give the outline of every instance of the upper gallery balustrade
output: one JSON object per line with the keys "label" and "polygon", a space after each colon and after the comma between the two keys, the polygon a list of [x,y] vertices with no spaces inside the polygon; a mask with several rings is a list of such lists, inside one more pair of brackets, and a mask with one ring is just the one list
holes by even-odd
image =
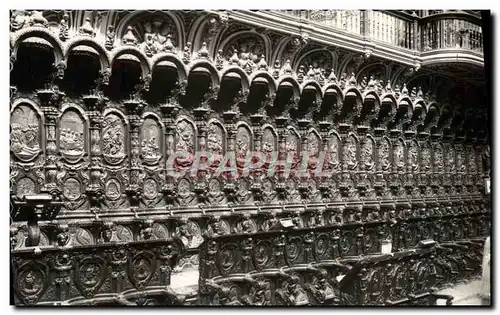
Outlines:
{"label": "upper gallery balustrade", "polygon": [[483,39],[480,16],[472,11],[414,11],[410,13],[405,11],[369,10],[282,10],[281,13],[293,16],[303,23],[325,26],[357,36],[361,39],[375,43],[383,43],[409,50],[424,52],[445,49],[457,49],[480,54],[482,59],[483,49]]}

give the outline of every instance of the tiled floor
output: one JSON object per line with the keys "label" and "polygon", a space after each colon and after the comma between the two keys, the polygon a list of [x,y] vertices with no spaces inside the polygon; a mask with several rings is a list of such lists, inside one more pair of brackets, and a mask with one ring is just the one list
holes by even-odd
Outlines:
{"label": "tiled floor", "polygon": [[[438,293],[443,294],[448,294],[454,296],[453,305],[482,305],[481,297],[480,299],[479,295],[480,289],[480,284],[481,284],[480,280],[475,280],[463,284],[459,284],[453,287],[443,290]],[[443,305],[446,303],[443,301],[438,301],[438,304]]]}

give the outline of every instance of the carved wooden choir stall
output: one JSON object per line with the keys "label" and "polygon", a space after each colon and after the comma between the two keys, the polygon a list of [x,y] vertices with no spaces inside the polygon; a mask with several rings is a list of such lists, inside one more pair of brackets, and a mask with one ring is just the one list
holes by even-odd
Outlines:
{"label": "carved wooden choir stall", "polygon": [[[489,235],[491,202],[485,191],[485,179],[489,177],[488,111],[484,99],[484,83],[451,75],[454,71],[483,73],[479,19],[468,13],[454,13],[449,19],[465,19],[472,30],[455,48],[470,57],[459,67],[429,53],[429,46],[438,54],[442,47],[432,44],[447,34],[431,33],[440,16],[422,19],[412,14],[364,10],[300,16],[295,12],[197,11],[34,11],[16,10],[11,12],[10,37],[11,69],[10,128],[10,237],[14,304],[19,305],[383,305],[434,304],[442,298],[450,305],[453,297],[436,294],[438,288],[480,275],[484,239]],[[173,290],[171,276],[187,268],[200,271],[195,294]],[[271,156],[275,151],[280,162],[290,155],[292,173],[303,165],[304,151],[309,155],[305,172],[286,177],[283,167],[272,171]],[[196,152],[212,152],[213,162],[208,169],[194,170]],[[228,153],[234,153],[237,173],[215,171]],[[248,170],[246,153],[261,152],[266,163]],[[320,168],[332,172],[329,177],[315,171]],[[186,171],[182,177],[172,176],[172,171]]]}

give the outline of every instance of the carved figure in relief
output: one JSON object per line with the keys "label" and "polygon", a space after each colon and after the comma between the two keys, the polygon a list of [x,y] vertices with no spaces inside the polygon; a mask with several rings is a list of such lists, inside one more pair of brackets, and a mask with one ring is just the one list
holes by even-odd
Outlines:
{"label": "carved figure in relief", "polygon": [[356,147],[356,142],[354,138],[350,137],[347,142],[346,144],[344,156],[345,161],[349,169],[355,168],[357,164]]}
{"label": "carved figure in relief", "polygon": [[216,168],[223,159],[223,132],[220,126],[212,123],[209,127],[207,139],[207,150],[213,154],[214,161],[212,165],[213,168]]}
{"label": "carved figure in relief", "polygon": [[212,179],[209,183],[208,187],[209,189],[208,196],[208,200],[210,204],[219,204],[223,202],[225,197],[224,193],[221,189],[221,187],[220,182],[216,179]]}
{"label": "carved figure in relief", "polygon": [[106,35],[105,46],[105,48],[109,50],[113,49],[114,45],[115,37],[115,29],[113,25],[109,25],[108,28]]}
{"label": "carved figure in relief", "polygon": [[387,169],[390,165],[389,156],[389,144],[387,140],[383,140],[379,149],[379,163],[381,163],[383,169]]}
{"label": "carved figure in relief", "polygon": [[16,194],[19,199],[21,199],[26,195],[36,194],[35,193],[35,182],[29,178],[25,177],[20,179],[17,183],[17,189]]}
{"label": "carved figure in relief", "polygon": [[331,135],[331,137],[329,141],[328,160],[329,164],[332,169],[337,169],[339,165],[339,152],[338,148],[339,144],[339,140],[335,135]]}
{"label": "carved figure in relief", "polygon": [[440,145],[439,145],[435,147],[434,156],[434,164],[436,169],[438,170],[442,170],[443,168],[443,154],[442,149]]}
{"label": "carved figure in relief", "polygon": [[176,140],[175,151],[182,153],[183,156],[176,157],[175,161],[175,165],[177,168],[184,169],[188,167],[192,164],[194,157],[193,158],[194,150],[194,145],[193,141],[194,137],[194,128],[188,122],[183,120],[178,123],[176,129]]}
{"label": "carved figure in relief", "polygon": [[102,151],[105,158],[112,162],[119,161],[125,157],[125,138],[124,129],[121,118],[114,114],[110,114],[105,117],[103,124]]}
{"label": "carved figure in relief", "polygon": [[59,147],[62,154],[67,158],[71,160],[75,159],[81,156],[84,152],[84,128],[83,121],[77,113],[73,111],[66,111],[61,118],[60,124],[59,143]]}
{"label": "carved figure in relief", "polygon": [[408,162],[414,171],[418,169],[418,156],[417,147],[414,145],[413,145],[409,148],[408,157]]}
{"label": "carved figure in relief", "polygon": [[308,134],[308,151],[309,159],[308,163],[309,169],[313,170],[316,168],[317,164],[317,160],[319,153],[319,144],[320,140],[316,134],[312,132]]}
{"label": "carved figure in relief", "polygon": [[431,163],[430,150],[428,146],[425,146],[422,151],[422,165],[423,165],[425,169],[430,169],[431,165]]}
{"label": "carved figure in relief", "polygon": [[11,31],[16,31],[22,28],[27,25],[30,19],[30,17],[27,11],[25,10],[13,10],[10,20],[10,25]]}
{"label": "carved figure in relief", "polygon": [[368,170],[372,169],[373,165],[374,165],[373,160],[373,141],[370,139],[366,139],[368,140],[364,143],[363,152],[363,159],[365,164],[365,168]]}
{"label": "carved figure in relief", "polygon": [[69,200],[77,200],[81,195],[80,188],[80,184],[77,180],[73,178],[70,178],[65,181],[63,195]]}
{"label": "carved figure in relief", "polygon": [[273,133],[269,128],[265,128],[263,133],[262,142],[262,151],[265,155],[266,156],[266,160],[263,166],[265,168],[269,167],[269,164],[271,160],[271,156],[275,149],[275,138]]}
{"label": "carved figure in relief", "polygon": [[19,280],[19,287],[22,292],[27,296],[32,296],[38,294],[42,290],[43,284],[43,278],[42,274],[38,271],[34,270],[29,270],[29,271],[21,273]]}
{"label": "carved figure in relief", "polygon": [[27,106],[19,104],[13,112],[11,118],[11,150],[16,156],[23,160],[30,160],[40,153],[39,138],[39,120],[34,110]]}
{"label": "carved figure in relief", "polygon": [[403,168],[404,166],[404,152],[403,147],[401,144],[397,144],[395,148],[394,162],[398,168]]}
{"label": "carved figure in relief", "polygon": [[149,163],[154,163],[158,161],[161,155],[160,153],[159,140],[160,133],[157,124],[153,119],[147,118],[144,122],[142,128],[141,136],[142,140],[141,145],[141,153],[145,161]]}
{"label": "carved figure in relief", "polygon": [[236,139],[236,163],[238,168],[243,168],[245,164],[246,159],[246,155],[250,148],[250,134],[248,131],[245,127],[239,127],[237,132]]}
{"label": "carved figure in relief", "polygon": [[288,154],[292,153],[293,155],[291,167],[291,169],[295,169],[299,162],[299,155],[297,151],[298,138],[292,131],[288,130],[288,135],[286,139],[285,146],[286,153]]}

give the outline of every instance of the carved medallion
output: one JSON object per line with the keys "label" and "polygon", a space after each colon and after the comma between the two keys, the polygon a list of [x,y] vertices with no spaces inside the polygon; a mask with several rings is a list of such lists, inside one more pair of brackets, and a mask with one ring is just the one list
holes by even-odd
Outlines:
{"label": "carved medallion", "polygon": [[77,228],[74,238],[76,245],[86,246],[91,245],[95,244],[94,243],[92,234],[87,230],[82,228]]}
{"label": "carved medallion", "polygon": [[111,113],[106,116],[103,122],[102,149],[103,156],[107,163],[114,165],[121,163],[125,159],[126,155],[125,150],[125,127],[122,120],[117,114]]}
{"label": "carved medallion", "polygon": [[160,145],[161,137],[161,133],[160,128],[156,120],[149,117],[145,119],[141,129],[141,154],[143,159],[146,164],[152,165],[157,164],[161,157],[161,149]]}
{"label": "carved medallion", "polygon": [[81,195],[81,186],[79,181],[74,178],[68,178],[64,183],[64,187],[63,194],[65,198],[71,201],[73,201],[79,199]]}
{"label": "carved medallion", "polygon": [[16,194],[19,199],[23,199],[25,195],[31,195],[35,194],[35,182],[31,179],[27,177],[25,177],[20,179],[17,183],[17,187]]}
{"label": "carved medallion", "polygon": [[292,237],[294,238],[290,238],[285,246],[285,250],[286,258],[288,262],[288,264],[293,264],[293,262],[299,258],[301,254],[303,248],[303,244],[302,243],[298,237]]}
{"label": "carved medallion", "polygon": [[119,242],[130,242],[134,240],[133,234],[129,228],[122,225],[117,225],[116,228],[115,232],[113,236],[112,241]]}
{"label": "carved medallion", "polygon": [[18,105],[12,113],[11,116],[11,132],[10,136],[12,153],[20,160],[24,162],[29,162],[32,160],[41,152],[40,147],[40,119],[36,112],[29,105]]}
{"label": "carved medallion", "polygon": [[329,240],[328,235],[324,234],[320,234],[316,239],[314,243],[314,254],[316,258],[318,261],[326,259],[329,253],[329,248],[330,250],[329,244]]}
{"label": "carved medallion", "polygon": [[47,284],[48,276],[47,272],[48,268],[44,265],[36,263],[31,263],[25,265],[19,269],[16,280],[14,284],[16,291],[19,297],[25,304],[29,305],[37,303],[37,302],[45,291]]}
{"label": "carved medallion", "polygon": [[225,274],[231,270],[236,264],[239,259],[238,246],[235,244],[228,243],[230,244],[225,244],[221,247],[217,253],[217,263],[219,267],[221,274]]}
{"label": "carved medallion", "polygon": [[77,262],[76,271],[76,277],[75,281],[77,286],[85,297],[90,298],[97,292],[103,283],[105,279],[107,271],[106,268],[106,262],[102,258],[98,257],[89,257]]}
{"label": "carved medallion", "polygon": [[138,289],[142,288],[147,285],[154,273],[156,268],[156,262],[155,257],[152,253],[146,252],[141,252],[136,255],[130,260],[129,265],[128,273],[131,281],[134,285]]}
{"label": "carved medallion", "polygon": [[253,250],[253,257],[254,263],[257,269],[262,269],[266,267],[271,259],[273,254],[272,247],[270,243],[266,241],[258,241]]}
{"label": "carved medallion", "polygon": [[116,200],[120,198],[121,196],[121,186],[118,180],[114,179],[109,179],[106,184],[106,197],[111,200]]}
{"label": "carved medallion", "polygon": [[166,227],[162,224],[158,223],[154,223],[152,227],[153,231],[153,235],[155,238],[156,239],[161,239],[165,240],[168,239],[168,231]]}
{"label": "carved medallion", "polygon": [[85,139],[84,135],[85,131],[84,121],[80,115],[74,110],[70,109],[65,111],[60,120],[59,141],[59,149],[65,159],[69,162],[76,162],[85,154]]}
{"label": "carved medallion", "polygon": [[150,178],[144,181],[144,187],[143,192],[144,196],[148,199],[154,199],[157,197],[158,193],[158,186],[155,180]]}

